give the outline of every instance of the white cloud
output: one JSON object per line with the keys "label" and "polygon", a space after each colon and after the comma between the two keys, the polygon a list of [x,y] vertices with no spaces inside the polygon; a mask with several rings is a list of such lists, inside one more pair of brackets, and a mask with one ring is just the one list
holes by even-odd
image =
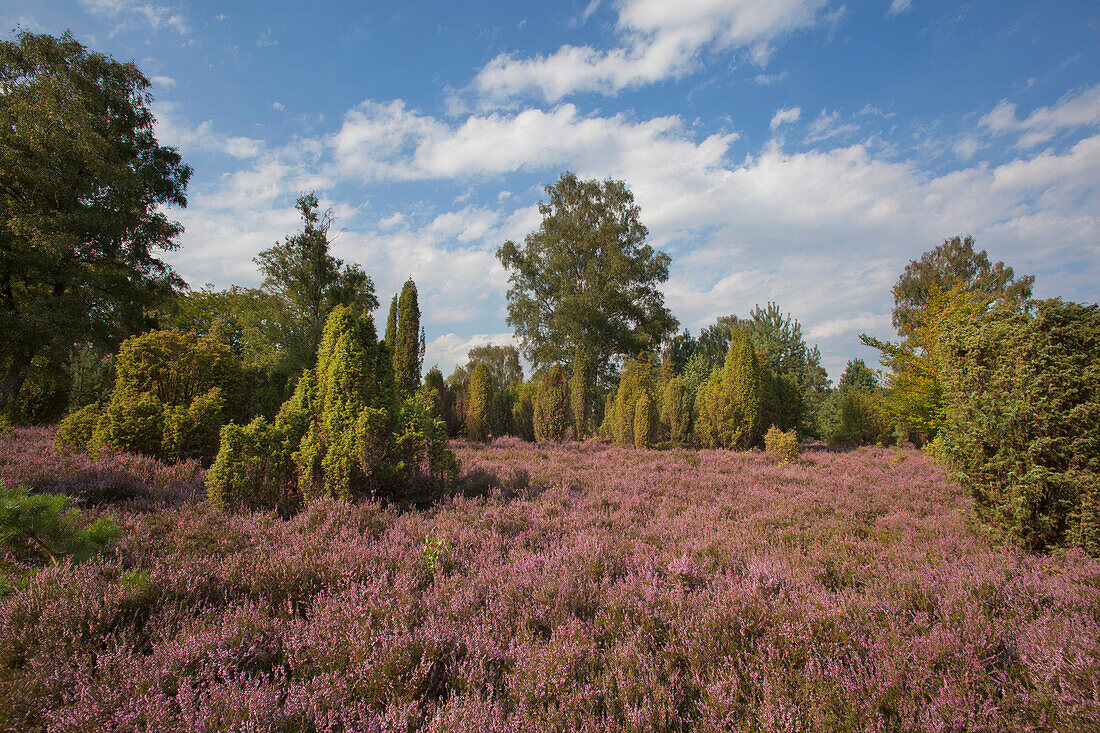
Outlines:
{"label": "white cloud", "polygon": [[706,48],[744,50],[759,66],[767,63],[773,45],[789,34],[825,21],[822,11],[829,0],[744,0],[734,3],[717,0],[685,0],[673,4],[663,0],[625,0],[620,4],[617,28],[623,45],[609,50],[598,50],[588,46],[564,45],[552,54],[525,59],[508,53],[496,57],[480,70],[472,85],[483,104],[499,104],[520,96],[535,94],[552,103],[574,92],[614,94],[623,89],[683,75],[695,67],[699,54]]}
{"label": "white cloud", "polygon": [[464,337],[454,333],[447,333],[429,341],[426,345],[424,363],[425,369],[437,364],[445,375],[453,371],[454,366],[467,364],[468,353],[471,349],[488,344],[502,346],[519,345],[512,333],[480,333]]}
{"label": "white cloud", "polygon": [[721,159],[737,134],[713,135],[697,145],[685,139],[682,122],[678,117],[663,117],[635,123],[623,117],[583,117],[570,103],[548,111],[530,109],[514,114],[495,113],[469,117],[457,127],[410,110],[399,100],[388,103],[365,102],[348,112],[332,141],[337,166],[346,176],[370,180],[415,180],[457,178],[482,175],[494,175],[557,165],[561,162],[584,161],[586,168],[608,168],[616,160],[655,151],[684,155],[681,165],[713,165]]}
{"label": "white cloud", "polygon": [[794,107],[777,109],[770,123],[771,130],[774,130],[784,124],[788,124],[796,122],[800,119],[801,113],[801,109],[798,105]]}
{"label": "white cloud", "polygon": [[826,110],[822,110],[818,117],[813,120],[808,127],[805,142],[809,144],[837,137],[842,137],[858,131],[860,126],[851,122],[841,124],[839,112],[834,111],[830,113]]}
{"label": "white cloud", "polygon": [[[680,117],[584,116],[568,103],[553,109],[474,115],[452,123],[410,109],[401,100],[385,103],[368,101],[347,112],[338,129],[322,139],[295,139],[278,148],[263,147],[237,171],[193,196],[186,217],[185,251],[197,253],[195,259],[177,260],[190,281],[226,284],[249,269],[248,258],[298,226],[290,201],[299,190],[332,190],[356,184],[385,187],[398,180],[454,181],[464,193],[445,208],[365,209],[337,241],[336,255],[363,264],[385,301],[410,274],[417,281],[429,334],[504,331],[503,306],[508,279],[493,254],[503,240],[519,240],[538,227],[540,216],[528,192],[500,198],[498,185],[479,195],[473,181],[524,171],[550,181],[566,168],[585,178],[619,178],[631,185],[653,244],[673,254],[672,276],[665,289],[670,308],[693,332],[723,313],[743,313],[772,299],[791,312],[826,352],[826,366],[836,373],[851,356],[870,357],[854,338],[861,329],[888,336],[890,287],[906,262],[954,234],[972,233],[992,257],[1039,276],[1065,266],[1083,293],[1100,277],[1100,135],[1084,139],[1065,152],[1024,155],[997,167],[982,162],[945,173],[930,172],[920,156],[881,155],[864,144],[827,144],[843,125],[837,113],[824,112],[819,148],[790,153],[776,140],[752,154],[733,158],[734,133],[698,138]],[[1048,292],[1074,298],[1077,292]]]}
{"label": "white cloud", "polygon": [[957,140],[952,146],[952,149],[959,158],[963,160],[968,160],[972,158],[982,146],[980,141],[975,135],[967,135]]}
{"label": "white cloud", "polygon": [[177,83],[175,79],[167,76],[154,75],[149,78],[153,83],[166,89],[170,89],[176,86]]}
{"label": "white cloud", "polygon": [[833,319],[817,323],[807,334],[807,338],[816,340],[860,332],[875,333],[881,333],[890,331],[892,327],[891,317],[887,314],[863,313],[853,317]]}
{"label": "white cloud", "polygon": [[892,0],[891,4],[887,13],[892,16],[904,13],[910,10],[912,5],[912,0]]}
{"label": "white cloud", "polygon": [[277,45],[278,41],[273,38],[273,29],[269,26],[259,37],[256,43],[257,47],[267,47]]}
{"label": "white cloud", "polygon": [[286,110],[285,105],[280,102],[276,101],[272,103],[272,107],[276,110],[281,112]]}
{"label": "white cloud", "polygon": [[80,0],[80,5],[93,15],[103,18],[108,18],[119,23],[115,31],[130,27],[135,23],[140,23],[156,31],[163,29],[171,30],[181,35],[188,35],[190,31],[189,25],[181,12],[170,7],[141,2],[137,0]]}
{"label": "white cloud", "polygon": [[265,144],[262,140],[241,136],[230,136],[215,130],[212,121],[208,120],[192,127],[180,119],[178,104],[170,102],[154,102],[153,111],[157,119],[156,131],[160,142],[177,147],[185,152],[192,151],[217,152],[236,158],[255,158],[262,150]]}
{"label": "white cloud", "polygon": [[1017,148],[1027,149],[1048,141],[1061,132],[1077,128],[1100,125],[1100,83],[1091,87],[1064,96],[1053,105],[1036,109],[1025,120],[1016,119],[1016,104],[1003,100],[980,120],[980,124],[997,134],[1020,133]]}

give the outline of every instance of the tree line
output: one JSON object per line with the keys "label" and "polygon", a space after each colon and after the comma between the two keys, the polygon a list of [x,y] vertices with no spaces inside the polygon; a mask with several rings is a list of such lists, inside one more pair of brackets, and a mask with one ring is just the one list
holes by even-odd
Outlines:
{"label": "tree line", "polygon": [[[1032,298],[1033,279],[989,258],[968,236],[949,239],[906,267],[893,290],[897,342],[861,337],[882,354],[882,371],[852,359],[834,389],[795,319],[774,303],[719,318],[696,336],[680,328],[660,293],[672,259],[649,245],[639,208],[624,181],[581,180],[568,172],[546,187],[539,228],[520,242],[505,242],[495,253],[509,275],[508,316],[520,346],[484,345],[446,379],[437,367],[423,372],[425,340],[416,285],[411,279],[393,296],[381,338],[371,314],[380,306],[372,279],[358,266],[330,254],[332,216],[311,192],[296,201],[303,226],[254,258],[264,280],[260,287],[190,290],[156,253],[176,249],[182,228],[167,218],[164,206],[185,206],[190,169],[175,150],[156,141],[147,80],[136,67],[87,50],[67,34],[59,38],[22,32],[0,46],[0,409],[13,422],[61,422],[58,445],[90,451],[139,451],[173,460],[200,459],[209,465],[210,500],[223,507],[292,506],[317,496],[413,495],[424,487],[446,487],[457,469],[444,441],[449,436],[481,441],[505,434],[542,442],[599,437],[624,446],[748,449],[761,446],[768,428],[836,444],[916,444],[953,469],[972,493],[981,516],[1034,550],[1069,545],[1098,554],[1100,323],[1097,307]],[[520,355],[534,368],[525,378]]]}

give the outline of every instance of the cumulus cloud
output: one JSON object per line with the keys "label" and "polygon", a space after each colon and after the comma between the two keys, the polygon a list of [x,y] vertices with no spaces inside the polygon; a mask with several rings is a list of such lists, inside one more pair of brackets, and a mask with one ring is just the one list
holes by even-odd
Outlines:
{"label": "cumulus cloud", "polygon": [[1048,141],[1063,131],[1100,125],[1100,83],[1064,96],[1053,105],[1036,109],[1025,119],[1017,119],[1017,105],[1004,99],[990,112],[980,119],[980,124],[994,133],[1001,134],[1015,133],[1020,135],[1016,144],[1018,148],[1026,149]]}
{"label": "cumulus cloud", "polygon": [[194,127],[182,120],[178,104],[170,102],[154,102],[153,111],[157,121],[156,129],[158,139],[163,143],[177,147],[185,151],[198,151],[223,153],[234,158],[255,158],[265,146],[262,140],[241,136],[232,136],[216,131],[212,121],[207,120]]}
{"label": "cumulus cloud", "polygon": [[191,32],[189,25],[182,13],[173,8],[134,0],[80,0],[80,5],[91,14],[101,18],[109,19],[118,23],[115,32],[139,24],[156,31],[167,29],[181,35],[187,35]]}
{"label": "cumulus cloud", "polygon": [[766,64],[774,44],[792,33],[826,21],[823,11],[829,0],[743,0],[731,3],[720,0],[687,0],[673,4],[664,0],[624,0],[619,7],[617,27],[622,46],[600,51],[589,46],[565,45],[549,55],[526,58],[511,54],[500,54],[483,67],[472,84],[482,103],[497,104],[531,93],[553,103],[576,91],[614,94],[623,89],[683,75],[695,67],[700,52],[706,48],[743,50],[759,65]]}
{"label": "cumulus cloud", "polygon": [[[239,161],[241,168],[195,194],[186,215],[185,249],[197,258],[177,261],[190,281],[237,282],[223,262],[242,262],[299,225],[291,203],[300,190],[371,190],[403,181],[450,181],[466,193],[439,209],[438,204],[362,211],[334,245],[337,256],[360,263],[374,277],[383,300],[411,275],[419,284],[428,332],[454,334],[447,353],[454,356],[457,340],[503,330],[507,278],[493,254],[503,240],[520,240],[539,225],[535,188],[501,198],[497,184],[480,194],[477,179],[526,173],[548,182],[566,168],[585,178],[617,177],[631,185],[653,244],[674,255],[671,277],[664,290],[671,310],[693,331],[725,313],[746,313],[754,304],[775,301],[801,321],[805,332],[822,345],[826,366],[835,373],[852,356],[868,357],[854,337],[862,329],[889,336],[890,288],[904,264],[953,234],[973,233],[991,255],[1043,280],[1046,272],[1087,292],[1089,276],[1099,280],[1100,135],[1085,138],[1066,151],[1023,154],[1000,165],[977,163],[946,172],[929,170],[919,155],[880,154],[866,145],[838,143],[837,127],[846,124],[836,112],[823,112],[818,148],[788,151],[777,139],[751,154],[737,153],[734,132],[700,137],[680,117],[585,116],[569,103],[547,110],[478,114],[450,122],[420,112],[399,101],[367,101],[348,111],[333,132],[315,139],[297,139]],[[443,341],[433,359],[443,361]]]}
{"label": "cumulus cloud", "polygon": [[495,113],[471,116],[456,126],[408,109],[401,100],[384,103],[366,101],[347,113],[341,127],[332,140],[336,164],[346,175],[366,180],[425,180],[501,174],[556,165],[563,161],[584,160],[587,168],[611,168],[617,160],[654,151],[662,158],[678,154],[686,156],[683,164],[709,166],[719,161],[738,136],[732,133],[712,135],[698,145],[686,139],[682,120],[674,115],[635,123],[624,117],[585,117],[571,103],[546,111],[532,108],[515,114]]}
{"label": "cumulus cloud", "polygon": [[797,106],[794,107],[778,109],[771,120],[770,126],[773,131],[782,125],[796,122],[800,119],[801,113],[801,108]]}

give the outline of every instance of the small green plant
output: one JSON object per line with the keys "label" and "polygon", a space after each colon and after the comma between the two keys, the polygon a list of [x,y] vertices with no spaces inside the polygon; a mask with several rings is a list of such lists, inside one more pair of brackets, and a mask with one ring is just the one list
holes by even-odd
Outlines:
{"label": "small green plant", "polygon": [[422,559],[429,574],[434,576],[438,573],[444,574],[450,571],[453,566],[450,543],[447,539],[432,535],[427,537],[421,552]]}
{"label": "small green plant", "polygon": [[786,432],[782,431],[776,426],[771,426],[764,437],[765,449],[766,453],[777,457],[783,462],[796,460],[801,452],[797,432],[794,428]]}
{"label": "small green plant", "polygon": [[85,528],[82,524],[80,511],[70,507],[71,497],[64,494],[31,494],[24,485],[8,488],[0,482],[0,546],[18,558],[37,557],[48,560],[56,566],[62,558],[70,558],[75,562],[82,562],[99,552],[106,544],[119,535],[119,530],[109,518],[97,519]]}

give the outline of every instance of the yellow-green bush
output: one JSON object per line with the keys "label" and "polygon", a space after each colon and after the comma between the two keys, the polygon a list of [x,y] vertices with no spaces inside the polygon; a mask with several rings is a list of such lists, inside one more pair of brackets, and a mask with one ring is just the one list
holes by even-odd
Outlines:
{"label": "yellow-green bush", "polygon": [[724,366],[721,370],[715,369],[708,380],[700,387],[695,401],[696,419],[696,439],[704,446],[745,450],[758,445],[763,437],[762,423],[767,399],[766,385],[770,383],[746,332],[736,333],[728,350]]}
{"label": "yellow-green bush", "polygon": [[198,459],[206,463],[212,461],[218,452],[220,430],[225,421],[223,409],[225,401],[220,388],[214,387],[207,392],[193,399],[187,407],[179,406],[166,408],[162,449],[165,456],[172,460]]}
{"label": "yellow-green bush", "polygon": [[106,452],[128,452],[156,456],[163,455],[165,419],[165,404],[152,392],[135,393],[129,390],[116,389],[93,433],[89,448],[93,453]]}
{"label": "yellow-green bush", "polygon": [[832,441],[844,445],[885,444],[893,442],[895,431],[894,421],[887,409],[884,397],[880,393],[851,390],[843,394],[840,403],[839,425]]}
{"label": "yellow-green bush", "polygon": [[285,432],[259,416],[245,427],[231,424],[222,427],[218,454],[206,477],[207,501],[221,510],[244,510],[277,508],[288,509],[296,503],[296,475]]}
{"label": "yellow-green bush", "polygon": [[467,400],[466,431],[467,438],[474,441],[484,441],[489,438],[493,392],[492,375],[484,362],[477,362],[470,373]]}
{"label": "yellow-green bush", "polygon": [[662,398],[660,414],[661,427],[670,442],[675,445],[684,445],[689,441],[691,429],[691,395],[687,393],[680,378],[676,377],[669,381],[665,388]]}
{"label": "yellow-green bush", "polygon": [[541,379],[534,404],[533,417],[534,434],[537,441],[553,441],[558,442],[564,439],[568,424],[569,396],[565,370],[561,364],[555,364]]}
{"label": "yellow-green bush", "polygon": [[62,420],[54,437],[55,444],[58,448],[82,451],[87,450],[97,426],[104,413],[103,406],[97,403],[91,403],[69,414]]}
{"label": "yellow-green bush", "polygon": [[633,426],[633,445],[638,448],[648,448],[652,442],[652,421],[653,405],[647,393],[643,392],[635,402]]}
{"label": "yellow-green bush", "polygon": [[237,357],[215,335],[199,336],[190,332],[164,329],[129,338],[123,343],[115,360],[116,378],[110,398],[103,408],[92,406],[80,409],[63,420],[55,439],[58,445],[93,452],[135,452],[171,460],[195,458],[210,462],[217,452],[220,428],[231,417],[240,415],[247,408],[241,398],[244,373]]}
{"label": "yellow-green bush", "polygon": [[785,432],[773,425],[765,434],[764,438],[765,452],[786,461],[792,461],[797,459],[800,453],[800,446],[796,429],[792,429]]}
{"label": "yellow-green bush", "polygon": [[652,355],[645,354],[626,362],[622,371],[617,388],[605,414],[604,420],[610,434],[618,445],[625,446],[636,445],[636,435],[635,420],[638,413],[636,404],[644,396],[648,399],[646,416],[650,419],[645,431],[645,444],[652,443],[656,419],[655,412],[663,392],[661,367]]}
{"label": "yellow-green bush", "polygon": [[373,494],[396,500],[429,484],[433,490],[450,484],[457,464],[445,446],[446,426],[436,413],[434,396],[419,390],[398,405],[389,350],[377,339],[372,318],[339,305],[333,310],[325,326],[315,370],[305,370],[292,397],[281,408],[272,427],[260,420],[243,429],[231,425],[222,431],[220,452],[207,478],[208,497],[212,504],[229,509],[298,501],[308,502],[320,497],[357,498]]}

